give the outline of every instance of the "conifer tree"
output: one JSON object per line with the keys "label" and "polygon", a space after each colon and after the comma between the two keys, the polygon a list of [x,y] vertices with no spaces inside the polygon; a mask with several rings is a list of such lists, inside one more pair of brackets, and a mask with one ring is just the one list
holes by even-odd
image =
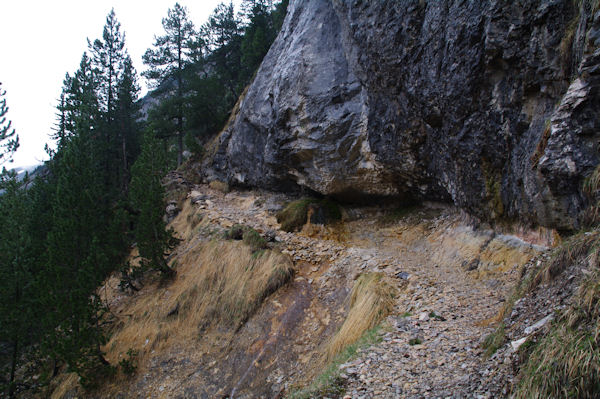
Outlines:
{"label": "conifer tree", "polygon": [[197,47],[194,41],[195,32],[193,24],[188,18],[187,9],[176,2],[174,7],[168,10],[168,16],[162,20],[162,25],[166,34],[155,38],[154,48],[147,50],[143,57],[143,62],[150,68],[141,74],[152,83],[154,87],[158,88],[162,85],[164,90],[168,90],[166,86],[172,78],[174,85],[174,92],[169,95],[169,101],[164,103],[163,111],[169,115],[168,119],[172,118],[175,122],[167,132],[161,133],[162,136],[175,136],[177,140],[177,166],[181,165],[183,158],[184,114],[185,91],[183,82],[185,69],[193,58]]}
{"label": "conifer tree", "polygon": [[141,152],[132,169],[132,176],[130,196],[132,204],[139,212],[135,229],[135,236],[143,268],[152,268],[158,270],[166,276],[172,276],[175,271],[168,266],[165,257],[168,251],[174,246],[175,242],[172,232],[166,229],[166,224],[163,218],[165,209],[164,190],[161,181],[166,171],[166,155],[157,139],[150,133],[146,133],[143,140]]}
{"label": "conifer tree", "polygon": [[139,152],[139,142],[138,138],[141,127],[138,121],[139,117],[139,106],[137,103],[139,88],[137,81],[136,72],[130,57],[126,56],[123,65],[123,71],[117,83],[117,95],[115,107],[115,114],[114,125],[119,136],[121,169],[120,170],[120,181],[122,192],[127,194],[130,177],[130,167],[137,156]]}
{"label": "conifer tree", "polygon": [[287,8],[288,1],[285,0],[273,6],[272,0],[244,0],[241,5],[242,9],[242,14],[246,23],[243,37],[241,45],[241,54],[242,77],[244,80],[244,84],[247,84],[267,53],[271,45],[275,39],[281,27]]}
{"label": "conifer tree", "polygon": [[93,141],[83,134],[76,134],[64,148],[62,156],[55,167],[58,177],[53,203],[52,227],[47,237],[48,253],[47,267],[43,275],[42,286],[46,288],[43,307],[54,310],[44,318],[45,330],[50,332],[44,341],[46,353],[67,363],[70,370],[78,372],[84,379],[101,370],[107,363],[100,350],[100,346],[104,341],[104,334],[98,326],[101,308],[101,303],[95,293],[96,289],[111,270],[111,261],[106,243],[106,222],[108,213],[99,200],[102,196],[103,184],[97,172],[97,163],[93,158]]}
{"label": "conifer tree", "polygon": [[9,343],[11,353],[8,382],[7,397],[14,398],[16,382],[15,374],[23,347],[32,340],[35,331],[34,327],[33,306],[35,293],[34,286],[34,270],[30,255],[31,238],[27,229],[30,216],[30,204],[22,182],[18,182],[14,173],[11,177],[5,175],[0,187],[4,191],[0,198],[0,273],[2,277],[0,281],[0,341]]}
{"label": "conifer tree", "polygon": [[0,81],[0,165],[12,160],[12,155],[19,146],[19,139],[11,125],[12,125],[11,121],[5,118],[9,108],[6,104],[6,100],[4,97],[7,93],[1,88],[2,83]]}
{"label": "conifer tree", "polygon": [[125,49],[125,36],[121,31],[120,26],[113,8],[107,16],[101,39],[96,39],[93,43],[88,40],[88,45],[97,81],[97,94],[101,119],[99,126],[99,135],[104,138],[102,143],[103,169],[106,189],[109,197],[119,195],[114,191],[123,186],[123,177],[128,172],[122,168],[126,161],[127,153],[122,152],[124,138],[123,132],[119,132],[117,118],[117,101],[120,84],[122,80],[126,61],[129,57]]}
{"label": "conifer tree", "polygon": [[242,28],[241,21],[236,17],[233,3],[230,2],[228,6],[223,3],[219,4],[210,16],[207,22],[203,25],[202,32],[211,50],[210,59],[211,63],[214,67],[216,73],[227,92],[221,93],[221,96],[230,96],[229,101],[234,103],[239,96],[242,86],[240,79],[241,67],[241,56]]}
{"label": "conifer tree", "polygon": [[127,56],[125,48],[125,36],[120,30],[121,25],[116,18],[115,9],[111,9],[106,19],[105,25],[103,29],[102,39],[96,39],[92,44],[88,39],[88,45],[92,58],[93,65],[96,69],[99,82],[98,95],[102,109],[106,116],[107,121],[110,123],[114,117],[115,103],[118,82],[123,69],[125,60]]}
{"label": "conifer tree", "polygon": [[106,189],[104,175],[97,172],[102,170],[104,158],[102,142],[103,138],[99,136],[100,116],[96,74],[92,68],[90,59],[84,54],[79,69],[68,82],[68,119],[72,121],[71,131],[57,154],[51,162],[51,173],[57,177],[51,200],[52,214],[51,227],[47,235],[47,260],[39,282],[43,294],[41,298],[44,308],[53,310],[42,317],[44,329],[47,333],[43,341],[44,352],[52,358],[60,359],[68,364],[70,370],[78,372],[86,384],[95,375],[106,370],[107,363],[100,350],[105,337],[98,324],[103,308],[95,290],[113,269],[123,251],[116,242],[111,230],[114,220],[114,213],[110,203],[106,199]]}

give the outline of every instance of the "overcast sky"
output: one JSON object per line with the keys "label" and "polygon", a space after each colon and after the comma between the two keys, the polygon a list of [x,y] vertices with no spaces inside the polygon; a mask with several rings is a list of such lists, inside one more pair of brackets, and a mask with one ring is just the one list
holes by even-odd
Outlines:
{"label": "overcast sky", "polygon": [[[77,68],[83,52],[87,50],[87,37],[92,41],[101,36],[107,14],[114,7],[117,18],[121,24],[121,29],[126,35],[126,45],[139,74],[144,68],[140,56],[154,43],[154,35],[163,35],[161,19],[167,15],[167,10],[175,4],[175,0],[152,0],[148,1],[134,0],[1,0],[0,5],[0,78],[9,110],[7,115],[20,137],[21,146],[15,155],[13,166],[23,166],[33,164],[46,158],[43,149],[55,120],[55,110],[65,73],[73,73]],[[179,0],[180,4],[188,8],[190,17],[195,26],[202,25],[221,0]],[[139,79],[144,89],[145,85],[144,79]]]}

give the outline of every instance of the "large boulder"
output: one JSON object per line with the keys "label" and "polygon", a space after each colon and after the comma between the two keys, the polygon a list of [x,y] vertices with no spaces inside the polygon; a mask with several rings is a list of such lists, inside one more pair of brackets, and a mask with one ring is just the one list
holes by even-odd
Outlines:
{"label": "large boulder", "polygon": [[451,201],[472,214],[487,220],[506,218],[563,229],[575,229],[586,202],[581,183],[598,165],[600,129],[599,35],[600,13],[591,16],[589,1],[577,6],[572,0],[400,1],[291,0],[284,25],[227,127],[217,139],[214,152],[205,166],[208,173],[233,183],[283,190],[301,187],[341,198],[384,196],[402,199]]}

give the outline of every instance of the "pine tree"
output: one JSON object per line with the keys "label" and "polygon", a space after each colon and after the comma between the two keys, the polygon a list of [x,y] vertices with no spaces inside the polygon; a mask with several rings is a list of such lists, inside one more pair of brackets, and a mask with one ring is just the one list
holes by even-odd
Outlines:
{"label": "pine tree", "polygon": [[[202,32],[211,50],[210,61],[214,68],[216,74],[225,88],[226,88],[230,97],[229,101],[234,103],[238,98],[243,86],[240,79],[241,67],[241,53],[242,31],[241,21],[236,18],[233,4],[230,1],[229,5],[221,4],[217,6],[209,18],[207,23],[203,25]],[[225,92],[220,96],[226,96]]]}
{"label": "pine tree", "polygon": [[173,81],[175,89],[170,95],[170,104],[162,110],[169,115],[168,119],[173,119],[175,123],[163,136],[174,135],[177,139],[177,166],[181,165],[183,158],[184,114],[185,91],[184,86],[184,71],[194,57],[197,50],[194,40],[195,32],[193,24],[189,21],[186,8],[176,3],[174,7],[168,10],[168,16],[161,21],[165,32],[163,36],[155,37],[154,49],[148,49],[143,57],[143,62],[150,68],[141,74],[152,83],[151,84],[158,89],[161,85],[165,91],[170,85],[169,79]]}
{"label": "pine tree", "polygon": [[45,351],[50,357],[60,359],[67,363],[70,370],[78,372],[84,379],[89,379],[107,365],[99,346],[104,343],[104,335],[98,324],[102,305],[95,293],[96,289],[112,269],[111,261],[106,243],[107,231],[106,221],[110,219],[110,215],[100,200],[103,189],[101,178],[96,172],[98,165],[93,158],[93,142],[87,134],[91,131],[76,134],[62,150],[63,154],[55,167],[58,179],[53,201],[52,227],[47,237],[48,259],[41,286],[45,288],[44,307],[53,310],[44,317],[45,330],[50,332],[45,338]]}
{"label": "pine tree", "polygon": [[96,69],[99,82],[98,93],[102,111],[105,113],[107,121],[110,123],[114,117],[115,109],[115,101],[117,90],[117,85],[121,75],[127,55],[125,48],[125,36],[120,30],[121,25],[116,18],[115,10],[113,8],[107,16],[103,32],[102,39],[96,39],[92,44],[88,39],[88,45],[92,58],[92,64]]}
{"label": "pine tree", "polygon": [[11,356],[9,370],[7,397],[14,398],[16,382],[15,375],[22,350],[31,341],[36,330],[34,326],[33,307],[35,292],[34,287],[34,270],[30,255],[31,238],[27,229],[30,216],[30,202],[21,182],[16,179],[16,175],[5,176],[0,186],[4,191],[0,198],[0,274],[2,278],[0,282],[0,341],[10,343]]}
{"label": "pine tree", "polygon": [[246,22],[244,33],[241,45],[241,61],[243,72],[243,78],[245,83],[249,82],[252,76],[262,61],[276,37],[280,29],[287,7],[287,0],[281,2],[276,5],[270,0],[244,0],[241,5],[243,18]]}
{"label": "pine tree", "polygon": [[19,146],[19,139],[11,125],[12,125],[11,121],[7,121],[6,116],[9,109],[6,104],[6,100],[4,97],[6,93],[1,87],[2,83],[0,81],[0,165],[1,165],[12,160],[12,155]]}
{"label": "pine tree", "polygon": [[117,93],[114,124],[119,137],[121,166],[120,171],[120,183],[123,194],[127,195],[130,177],[130,167],[137,156],[139,152],[139,147],[138,136],[140,131],[139,116],[139,106],[137,102],[139,91],[136,74],[130,57],[128,55],[123,62],[123,71],[117,83]]}
{"label": "pine tree", "polygon": [[166,224],[163,218],[165,209],[164,190],[161,180],[166,171],[166,155],[158,141],[150,132],[144,136],[141,152],[132,169],[132,176],[130,196],[132,204],[139,212],[135,229],[135,236],[143,268],[152,268],[158,270],[166,276],[172,276],[175,271],[168,266],[165,257],[168,251],[173,248],[175,241],[171,231],[166,229]]}
{"label": "pine tree", "polygon": [[107,370],[107,364],[99,347],[106,341],[99,323],[104,308],[96,293],[97,288],[119,262],[124,250],[124,242],[116,237],[113,227],[116,220],[112,204],[107,199],[104,175],[100,172],[104,167],[103,138],[99,133],[99,127],[102,123],[97,88],[97,75],[91,67],[91,60],[84,54],[79,69],[68,82],[66,104],[66,118],[72,122],[69,133],[56,156],[52,159],[50,169],[56,180],[50,201],[52,209],[51,227],[47,235],[47,259],[39,281],[43,308],[53,310],[42,317],[44,329],[47,333],[43,340],[44,354],[67,363],[70,370],[78,372],[86,384],[95,376]]}
{"label": "pine tree", "polygon": [[102,147],[103,161],[103,170],[106,189],[109,197],[117,196],[119,188],[124,186],[123,177],[128,172],[122,168],[126,162],[127,154],[122,152],[124,139],[123,133],[118,130],[117,113],[117,100],[120,84],[122,80],[126,61],[129,57],[125,49],[125,35],[120,31],[120,26],[113,8],[106,18],[102,38],[94,40],[92,44],[88,39],[88,45],[97,82],[97,94],[101,119],[99,126],[99,134],[103,139]]}

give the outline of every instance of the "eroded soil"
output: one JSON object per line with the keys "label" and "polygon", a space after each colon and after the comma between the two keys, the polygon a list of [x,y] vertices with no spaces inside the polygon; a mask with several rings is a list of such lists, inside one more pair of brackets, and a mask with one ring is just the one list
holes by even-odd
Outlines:
{"label": "eroded soil", "polygon": [[[343,322],[348,310],[348,295],[357,276],[370,270],[387,273],[398,289],[394,311],[386,320],[381,342],[361,351],[357,358],[343,365],[346,394],[352,397],[489,397],[503,389],[483,384],[481,340],[488,334],[508,292],[517,280],[519,268],[544,248],[512,236],[496,234],[490,230],[475,229],[461,212],[445,205],[428,204],[400,214],[390,207],[345,207],[343,221],[333,226],[305,226],[301,232],[287,233],[280,230],[274,215],[289,198],[281,194],[257,191],[235,191],[225,194],[202,185],[192,188],[185,210],[171,223],[185,240],[171,257],[173,262],[200,242],[222,238],[222,232],[235,224],[245,224],[274,239],[270,246],[290,256],[294,263],[295,275],[292,282],[267,298],[258,311],[238,331],[222,328],[199,332],[197,340],[161,351],[139,366],[137,374],[128,380],[121,380],[96,394],[101,397],[144,398],[284,397],[292,388],[308,384],[324,365],[322,355],[328,341]],[[115,308],[126,314],[128,297],[121,295]]]}

